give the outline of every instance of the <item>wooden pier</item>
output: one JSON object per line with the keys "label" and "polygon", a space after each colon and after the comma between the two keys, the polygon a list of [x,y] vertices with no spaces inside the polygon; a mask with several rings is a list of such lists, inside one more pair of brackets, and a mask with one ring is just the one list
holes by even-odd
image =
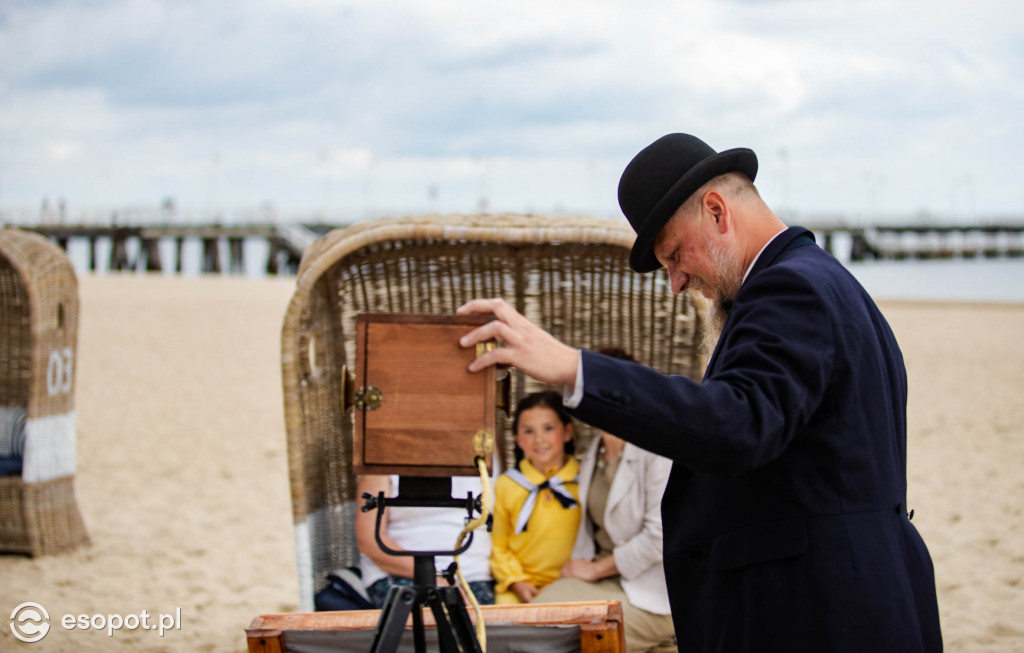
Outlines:
{"label": "wooden pier", "polygon": [[[339,225],[263,224],[182,224],[94,225],[44,224],[20,227],[50,237],[66,250],[74,242],[81,260],[75,266],[90,271],[139,271],[177,273],[253,274],[254,263],[259,266],[258,274],[278,275],[295,273],[304,251],[321,235]],[[835,221],[830,222],[807,219],[795,223],[805,224],[815,232],[818,244],[842,261],[977,258],[1024,258],[1024,220],[970,225],[916,224],[866,226]],[[189,271],[184,270],[186,258],[192,264]],[[262,243],[260,248],[250,247],[254,240]]]}
{"label": "wooden pier", "polygon": [[198,249],[198,273],[243,274],[246,269],[246,241],[256,240],[266,242],[266,260],[261,272],[272,275],[292,274],[296,271],[303,252],[321,234],[301,225],[252,224],[238,225],[61,225],[22,226],[50,238],[67,251],[72,242],[87,243],[88,254],[85,266],[88,270],[135,271],[183,273],[186,244]]}
{"label": "wooden pier", "polygon": [[840,224],[821,224],[808,227],[814,231],[821,246],[841,260],[858,261],[873,259],[893,260],[926,259],[1016,258],[1024,256],[1024,221],[1017,223],[967,225],[901,225],[851,226]]}

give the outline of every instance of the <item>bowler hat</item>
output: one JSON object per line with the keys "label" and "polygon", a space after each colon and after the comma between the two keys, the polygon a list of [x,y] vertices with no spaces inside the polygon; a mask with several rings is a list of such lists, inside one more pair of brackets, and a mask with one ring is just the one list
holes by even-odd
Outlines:
{"label": "bowler hat", "polygon": [[630,256],[630,265],[636,272],[651,272],[661,267],[653,252],[653,244],[659,231],[680,206],[700,187],[715,177],[733,171],[744,173],[753,182],[758,168],[756,154],[746,147],[717,152],[697,137],[679,132],[663,136],[637,154],[623,171],[618,188],[618,196],[621,209],[637,234]]}

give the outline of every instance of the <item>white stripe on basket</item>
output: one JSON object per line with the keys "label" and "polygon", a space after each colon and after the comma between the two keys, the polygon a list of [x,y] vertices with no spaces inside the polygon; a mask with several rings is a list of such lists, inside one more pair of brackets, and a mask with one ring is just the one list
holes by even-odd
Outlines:
{"label": "white stripe on basket", "polygon": [[74,475],[76,466],[76,424],[75,411],[63,414],[27,419],[25,428],[26,436],[24,451],[22,478],[27,483],[41,482]]}

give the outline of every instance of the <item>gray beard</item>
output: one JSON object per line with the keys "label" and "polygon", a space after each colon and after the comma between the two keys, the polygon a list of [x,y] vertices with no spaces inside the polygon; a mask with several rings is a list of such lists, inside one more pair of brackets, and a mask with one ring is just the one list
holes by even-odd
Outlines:
{"label": "gray beard", "polygon": [[710,357],[716,347],[725,323],[729,314],[720,301],[708,301],[705,315],[699,353],[704,356]]}
{"label": "gray beard", "polygon": [[695,289],[707,299],[707,308],[705,314],[705,320],[700,347],[700,354],[710,357],[716,347],[735,298],[743,281],[743,273],[731,252],[713,245],[705,238],[705,251],[713,262],[718,280],[718,285],[712,285],[704,279],[698,279]]}

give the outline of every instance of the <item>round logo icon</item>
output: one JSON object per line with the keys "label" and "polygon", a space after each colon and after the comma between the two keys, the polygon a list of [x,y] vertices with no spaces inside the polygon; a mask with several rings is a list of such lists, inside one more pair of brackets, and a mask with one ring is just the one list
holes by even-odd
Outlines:
{"label": "round logo icon", "polygon": [[26,602],[17,606],[11,613],[11,630],[18,639],[28,643],[38,642],[45,637],[49,630],[50,626],[48,622],[49,616],[46,610],[40,604],[33,602]]}

